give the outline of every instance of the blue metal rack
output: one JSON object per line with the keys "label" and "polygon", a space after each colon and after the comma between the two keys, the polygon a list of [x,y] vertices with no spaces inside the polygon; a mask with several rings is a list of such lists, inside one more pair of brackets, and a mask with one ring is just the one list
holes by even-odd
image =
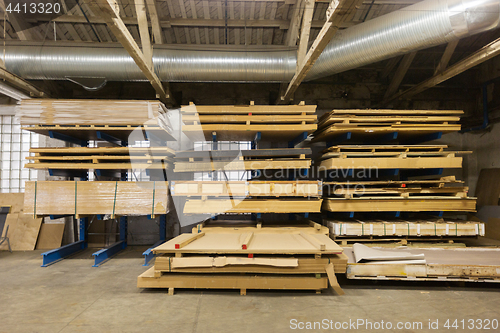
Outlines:
{"label": "blue metal rack", "polygon": [[166,215],[161,215],[160,218],[159,228],[160,232],[160,240],[157,242],[152,246],[146,250],[143,254],[145,258],[145,262],[143,266],[149,266],[150,261],[155,257],[155,255],[152,251],[154,248],[162,244],[166,241]]}

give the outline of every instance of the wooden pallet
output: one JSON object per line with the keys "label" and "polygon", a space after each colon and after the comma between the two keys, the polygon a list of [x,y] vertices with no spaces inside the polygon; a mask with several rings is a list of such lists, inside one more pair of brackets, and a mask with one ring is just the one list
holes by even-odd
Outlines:
{"label": "wooden pallet", "polygon": [[409,169],[432,168],[461,168],[462,164],[462,158],[456,155],[461,154],[472,153],[468,151],[445,151],[446,146],[368,146],[337,146],[329,148],[321,157],[320,167],[328,170],[335,169],[359,169],[363,168],[388,169]]}
{"label": "wooden pallet", "polygon": [[287,197],[291,196],[308,197],[318,197],[322,196],[322,186],[321,181],[172,181],[170,184],[170,189],[172,196],[200,196],[217,197],[222,196],[226,197],[230,196],[245,197]]}
{"label": "wooden pallet", "polygon": [[350,237],[354,236],[361,237],[388,237],[392,238],[397,237],[446,237],[481,236],[485,236],[485,224],[481,222],[437,219],[433,220],[403,220],[397,219],[389,221],[383,220],[351,220],[327,220],[325,221],[330,229],[330,234],[335,237]]}
{"label": "wooden pallet", "polygon": [[113,216],[130,215],[156,215],[168,213],[169,209],[168,201],[169,201],[168,183],[159,181],[153,182],[101,181],[28,181],[25,185],[25,192],[24,205],[25,213],[35,216],[58,215],[82,215],[109,214]]}
{"label": "wooden pallet", "polygon": [[145,101],[137,100],[125,100],[81,99],[77,100],[59,99],[28,99],[22,100],[17,109],[17,114],[22,125],[72,125],[76,124],[83,125],[140,125],[158,116],[167,112],[167,110],[161,102],[154,100]]}
{"label": "wooden pallet", "polygon": [[31,148],[29,152],[35,155],[26,157],[26,159],[34,161],[25,165],[26,168],[41,169],[134,169],[145,168],[166,169],[170,169],[173,162],[172,158],[174,151],[166,147],[152,147],[148,148],[130,147],[99,147],[95,148],[83,147],[66,147],[62,148]]}
{"label": "wooden pallet", "polygon": [[236,198],[234,199],[210,199],[202,200],[190,199],[186,201],[183,212],[185,214],[209,214],[250,213],[307,213],[320,212],[322,199],[305,199],[301,198],[273,199]]}
{"label": "wooden pallet", "polygon": [[349,258],[347,273],[348,279],[393,280],[416,281],[455,281],[478,282],[500,282],[500,249],[492,248],[455,248],[451,249],[441,248],[434,249],[430,248],[413,248],[405,250],[411,253],[424,253],[427,264],[401,264],[393,263],[387,264],[365,263],[355,263],[352,252],[352,248],[345,247],[346,254]]}
{"label": "wooden pallet", "polygon": [[425,196],[405,198],[403,197],[374,197],[364,196],[362,197],[349,199],[335,198],[324,198],[322,209],[326,211],[335,212],[391,212],[395,211],[406,212],[431,211],[465,211],[474,212],[476,208],[476,198],[444,197]]}

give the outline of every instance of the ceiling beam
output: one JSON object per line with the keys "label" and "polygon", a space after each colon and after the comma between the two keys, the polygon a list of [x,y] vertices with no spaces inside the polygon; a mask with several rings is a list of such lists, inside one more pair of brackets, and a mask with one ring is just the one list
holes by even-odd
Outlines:
{"label": "ceiling beam", "polygon": [[384,98],[387,98],[391,96],[396,93],[414,58],[417,52],[412,52],[403,56],[403,58],[400,63],[386,91]]}
{"label": "ceiling beam", "polygon": [[314,0],[305,0],[305,7],[303,15],[300,35],[298,48],[297,55],[297,66],[301,64],[306,55],[310,36],[311,24],[314,11],[314,7],[315,3]]}
{"label": "ceiling beam", "polygon": [[387,104],[395,100],[402,99],[407,99],[439,84],[453,77],[462,73],[467,70],[480,64],[500,54],[500,38],[499,38],[485,46],[471,55],[460,61],[442,72],[435,75],[427,80],[420,83],[413,87],[384,100],[382,104]]}
{"label": "ceiling beam", "polygon": [[149,68],[152,68],[152,53],[151,42],[149,32],[147,14],[146,10],[146,6],[144,0],[134,0],[135,4],[135,8],[138,24],[141,41],[141,45],[142,51],[146,60],[148,64]]}
{"label": "ceiling beam", "polygon": [[448,43],[440,61],[434,73],[434,75],[438,74],[445,70],[446,69],[451,58],[458,44],[459,40],[457,40],[449,43]]}
{"label": "ceiling beam", "polygon": [[166,92],[160,80],[151,67],[129,31],[119,16],[119,12],[118,6],[115,0],[104,0],[97,2],[89,2],[89,5],[95,13],[99,13],[117,39],[130,55],[149,81],[155,90],[158,98],[165,103],[169,103],[170,96]]}
{"label": "ceiling beam", "polygon": [[333,0],[330,4],[327,10],[327,21],[317,36],[302,62],[303,63],[298,63],[297,70],[288,87],[284,95],[280,96],[278,103],[288,103],[295,92],[325,48],[339,28],[339,23],[351,19],[362,0]]}
{"label": "ceiling beam", "polygon": [[146,0],[147,9],[150,17],[152,30],[154,38],[154,43],[157,44],[163,44],[163,33],[156,5],[156,1],[154,0]]}
{"label": "ceiling beam", "polygon": [[294,5],[293,10],[291,21],[290,20],[289,25],[287,33],[285,45],[290,46],[295,46],[297,42],[300,24],[301,24],[302,14],[304,8],[302,7],[303,0],[298,0],[296,4]]}
{"label": "ceiling beam", "polygon": [[[234,19],[228,18],[227,23],[229,28],[277,28],[285,30],[290,28],[293,23],[288,20],[265,19],[261,20],[257,19]],[[170,18],[167,20],[159,20],[160,28],[185,27],[225,27],[225,19],[189,18]],[[52,18],[44,14],[29,16],[26,21],[32,23],[54,21],[60,23],[79,23],[86,24],[88,23],[84,16],[78,15],[62,15],[56,18]],[[90,24],[106,24],[102,18],[96,16],[92,16],[88,17]],[[138,25],[137,19],[133,17],[122,17],[121,18],[126,25]],[[318,29],[322,28],[325,22],[324,20],[313,20],[311,23],[311,29]],[[360,21],[341,22],[339,28],[347,28],[363,22]],[[152,23],[148,24],[152,27]]]}
{"label": "ceiling beam", "polygon": [[49,97],[44,92],[40,90],[30,83],[26,81],[20,77],[12,73],[7,70],[2,66],[0,66],[0,80],[3,80],[13,86],[29,93],[31,97]]}

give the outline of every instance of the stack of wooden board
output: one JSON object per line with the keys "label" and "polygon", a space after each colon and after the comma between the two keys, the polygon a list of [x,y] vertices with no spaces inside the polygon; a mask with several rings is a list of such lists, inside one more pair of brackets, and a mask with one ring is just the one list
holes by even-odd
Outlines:
{"label": "stack of wooden board", "polygon": [[41,169],[91,169],[114,170],[143,169],[170,169],[173,162],[174,151],[167,147],[99,147],[95,148],[83,147],[66,147],[62,148],[31,148],[29,152],[35,155],[26,158],[33,161],[25,165],[26,168]]}
{"label": "stack of wooden board", "polygon": [[330,147],[324,151],[321,160],[320,167],[328,170],[333,169],[412,169],[435,168],[462,168],[462,158],[456,155],[461,154],[472,153],[467,151],[446,151],[447,145],[415,145],[411,146],[405,145],[342,145]]}
{"label": "stack of wooden board", "polygon": [[350,132],[356,138],[362,139],[372,137],[377,134],[398,133],[398,138],[402,138],[439,132],[445,133],[458,131],[462,128],[458,123],[464,111],[449,110],[356,110],[334,110],[322,116],[319,120],[318,125],[318,129],[314,134],[314,140],[326,140],[339,135]]}
{"label": "stack of wooden board", "polygon": [[122,141],[131,141],[129,137],[136,128],[140,127],[140,131],[149,132],[166,140],[173,140],[171,127],[165,115],[167,110],[160,101],[120,100],[76,100],[54,99],[28,99],[22,101],[17,108],[16,115],[20,120],[23,129],[52,137],[55,131],[82,140],[103,140],[102,136],[109,136]]}
{"label": "stack of wooden board", "polygon": [[328,237],[328,229],[319,225],[295,227],[255,227],[249,226],[234,228],[206,227],[193,229],[193,234],[182,234],[152,250],[157,256],[154,266],[138,277],[138,288],[169,288],[169,293],[173,294],[175,288],[206,289],[239,289],[243,296],[248,289],[305,290],[314,290],[318,292],[328,287],[328,281],[337,293],[344,294],[336,281],[335,273],[345,273],[347,258],[340,247]]}
{"label": "stack of wooden board", "polygon": [[478,282],[500,282],[500,249],[496,248],[477,248],[473,247],[461,248],[407,248],[403,247],[395,249],[399,252],[403,251],[412,254],[424,254],[426,264],[398,263],[379,263],[375,262],[357,263],[354,258],[352,247],[344,247],[345,254],[349,257],[347,277],[351,279],[392,280],[419,281],[455,281]]}
{"label": "stack of wooden board", "polygon": [[113,217],[125,215],[153,215],[165,214],[169,212],[168,199],[168,183],[163,181],[136,182],[116,181],[31,181],[26,183],[24,203],[25,213],[33,216],[56,215],[82,215],[109,214]]}
{"label": "stack of wooden board", "polygon": [[[377,237],[383,237],[384,241],[389,238],[396,239],[399,237],[412,238],[430,237],[439,238],[443,237],[448,238],[452,237],[473,236],[485,236],[485,225],[481,222],[461,220],[455,220],[439,218],[433,218],[429,219],[413,219],[409,220],[397,219],[389,219],[385,220],[379,219],[367,219],[361,220],[355,219],[333,220],[324,220],[330,229],[330,234],[334,239],[338,239],[351,237],[363,237],[373,240]],[[359,239],[353,239],[353,241],[359,241]]]}
{"label": "stack of wooden board", "polygon": [[231,106],[200,106],[192,104],[181,108],[183,122],[182,131],[190,138],[196,137],[198,142],[200,135],[205,136],[206,140],[211,140],[213,132],[217,134],[218,140],[253,140],[256,134],[260,133],[263,139],[277,138],[284,141],[290,141],[304,132],[311,133],[317,129],[315,112],[317,106],[299,105],[263,105]]}
{"label": "stack of wooden board", "polygon": [[299,169],[308,169],[311,164],[311,160],[305,156],[311,154],[311,148],[285,148],[281,149],[268,149],[234,150],[178,151],[175,155],[175,163],[174,172],[202,172],[219,170],[224,171],[251,170]]}

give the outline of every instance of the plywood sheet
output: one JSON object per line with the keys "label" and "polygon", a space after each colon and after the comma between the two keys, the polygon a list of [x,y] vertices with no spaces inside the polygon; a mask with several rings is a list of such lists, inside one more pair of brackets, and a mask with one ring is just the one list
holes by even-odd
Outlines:
{"label": "plywood sheet", "polygon": [[[42,218],[33,218],[32,216],[22,213],[12,213],[7,215],[6,221],[6,225],[9,225],[8,236],[10,241],[11,247],[13,251],[29,251],[34,250],[37,240],[42,221]],[[9,250],[6,242],[0,246],[0,250]]]}
{"label": "plywood sheet", "polygon": [[65,224],[63,223],[42,223],[36,246],[36,250],[49,250],[61,247],[64,232]]}
{"label": "plywood sheet", "polygon": [[225,114],[223,115],[232,114],[260,114],[258,115],[267,114],[283,115],[292,114],[315,114],[317,106],[315,105],[201,105],[189,104],[181,107],[181,112],[185,114],[192,114],[196,113],[201,114]]}
{"label": "plywood sheet", "polygon": [[10,213],[18,213],[22,211],[24,206],[24,194],[22,193],[0,193],[0,206],[5,207],[10,207]]}

